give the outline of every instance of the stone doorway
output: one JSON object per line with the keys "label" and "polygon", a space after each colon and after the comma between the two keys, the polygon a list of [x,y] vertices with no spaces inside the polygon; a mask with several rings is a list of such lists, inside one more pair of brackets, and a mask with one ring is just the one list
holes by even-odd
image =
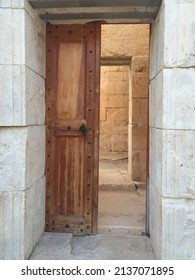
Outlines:
{"label": "stone doorway", "polygon": [[[148,52],[147,48],[149,40],[149,26],[123,25],[102,25],[102,46],[100,96],[100,148],[99,155],[100,159],[99,180],[99,233],[141,235],[145,230],[146,208],[146,186],[147,144],[148,106]],[[123,44],[129,34],[139,34],[124,50],[107,34],[113,31],[119,36]],[[135,53],[132,49],[132,44],[138,48],[140,53]],[[142,46],[140,51],[140,34],[144,35],[144,40],[141,41]]]}
{"label": "stone doorway", "polygon": [[[0,8],[3,23],[1,29],[1,87],[2,91],[1,100],[1,148],[0,152],[1,156],[1,215],[0,219],[1,227],[0,239],[2,244],[0,257],[4,259],[23,259],[29,256],[44,230],[44,217],[45,207],[44,202],[45,181],[44,177],[45,159],[45,145],[44,108],[45,92],[44,88],[45,68],[45,22],[49,21],[53,24],[74,23],[80,23],[98,20],[102,20],[106,22],[151,23],[151,41],[150,52],[151,56],[150,79],[150,172],[149,177],[150,211],[150,234],[156,257],[160,259],[194,259],[194,213],[194,171],[195,163],[193,155],[194,139],[194,86],[195,46],[194,28],[194,17],[195,5],[194,1],[163,0],[137,1],[117,1],[114,8],[113,1],[106,1],[108,6],[105,10],[100,4],[105,1],[94,1],[97,7],[90,7],[92,1],[87,1],[89,7],[78,7],[73,10],[71,6],[55,10],[57,1],[33,1],[27,1],[1,1]],[[112,31],[110,35],[124,48],[132,40],[131,33],[124,44]],[[36,3],[45,3],[46,7],[35,11]],[[60,1],[70,5],[77,2],[84,3],[84,1]],[[135,52],[132,56],[132,62],[135,57],[142,55]],[[53,3],[53,8],[47,6],[49,2]],[[128,9],[123,3],[128,2]],[[139,1],[140,7],[135,6]]]}

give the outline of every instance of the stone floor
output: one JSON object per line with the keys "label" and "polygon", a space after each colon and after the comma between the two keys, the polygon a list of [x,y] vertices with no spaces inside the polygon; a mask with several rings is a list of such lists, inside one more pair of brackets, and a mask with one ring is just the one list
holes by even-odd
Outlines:
{"label": "stone floor", "polygon": [[141,260],[154,259],[153,250],[149,238],[142,236],[126,236],[118,237],[110,235],[105,235],[99,234],[95,236],[84,236],[74,237],[70,234],[60,233],[44,233],[41,239],[35,248],[29,260]]}
{"label": "stone floor", "polygon": [[70,234],[58,233],[44,233],[40,241],[29,259],[47,260],[49,259],[56,260],[94,260],[98,259],[105,260],[136,260],[154,259],[153,250],[149,238],[144,236],[145,226],[145,183],[131,182],[127,170],[127,155],[124,153],[114,153],[110,154],[100,154],[100,182],[99,201],[98,234],[94,236],[75,237]]}
{"label": "stone floor", "polygon": [[99,183],[100,187],[99,196],[99,218],[98,222],[99,226],[99,233],[109,233],[124,234],[124,233],[132,235],[141,235],[145,230],[146,194],[145,187],[145,183],[136,182],[132,182],[130,177],[127,171],[127,163],[128,165],[127,153],[101,153],[100,158],[100,170]]}
{"label": "stone floor", "polygon": [[138,191],[127,192],[115,191],[111,192],[107,191],[100,191],[99,196],[99,208],[98,223],[99,233],[106,233],[106,234],[110,232],[112,235],[117,234],[117,235],[121,234],[132,235],[141,235],[145,230],[145,192],[137,190]]}

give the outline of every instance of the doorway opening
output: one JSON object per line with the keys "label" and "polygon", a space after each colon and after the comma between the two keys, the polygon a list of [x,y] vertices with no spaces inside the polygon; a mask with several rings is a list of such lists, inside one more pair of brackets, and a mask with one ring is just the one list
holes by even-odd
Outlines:
{"label": "doorway opening", "polygon": [[[46,195],[46,231],[67,232],[79,235],[93,234],[97,233],[98,207],[98,186],[99,190],[99,231],[114,228],[118,231],[123,230],[140,233],[144,231],[145,217],[145,193],[146,169],[148,110],[148,79],[149,25],[130,25],[126,24],[110,25],[102,25],[101,65],[101,113],[100,134],[100,188],[98,184],[98,139],[99,121],[99,77],[100,23],[93,22],[82,25],[64,25],[47,25],[47,54],[46,103],[47,109],[46,124],[47,128],[46,137],[46,178],[47,182]],[[114,180],[108,183],[101,182],[109,177]],[[142,208],[143,212],[136,214]],[[107,219],[111,213],[111,220]]]}
{"label": "doorway opening", "polygon": [[148,79],[149,35],[149,25],[117,24],[102,25],[101,65],[100,86],[100,138],[99,161],[99,196],[98,233],[140,235],[145,232],[146,212],[146,180],[147,176],[146,171],[147,160],[148,102]]}

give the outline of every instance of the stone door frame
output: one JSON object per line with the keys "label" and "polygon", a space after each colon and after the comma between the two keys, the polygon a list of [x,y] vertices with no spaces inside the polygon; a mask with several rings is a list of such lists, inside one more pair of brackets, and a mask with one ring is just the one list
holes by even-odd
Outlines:
{"label": "stone door frame", "polygon": [[[195,129],[194,102],[194,93],[195,83],[194,78],[195,56],[194,18],[195,8],[195,2],[191,0],[163,0],[158,14],[152,24],[151,32],[150,61],[150,154],[149,191],[150,205],[149,209],[151,241],[155,252],[155,256],[159,259],[194,259],[195,229],[194,214],[195,210],[194,171],[195,167],[194,150]],[[44,230],[44,218],[45,210],[44,203],[45,181],[44,173],[45,159],[45,122],[44,118],[45,106],[44,97],[45,59],[45,24],[27,1],[2,1],[0,9],[3,25],[1,29],[0,55],[1,79],[1,87],[3,94],[1,95],[0,140],[1,167],[0,172],[1,181],[0,192],[1,205],[0,218],[1,227],[0,238],[1,242],[0,259],[27,259],[40,238]]]}

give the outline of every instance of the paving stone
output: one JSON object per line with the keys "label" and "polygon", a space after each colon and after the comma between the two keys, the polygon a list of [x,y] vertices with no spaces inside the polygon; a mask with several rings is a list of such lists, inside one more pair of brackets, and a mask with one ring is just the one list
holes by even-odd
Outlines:
{"label": "paving stone", "polygon": [[137,237],[133,236],[123,237],[116,237],[103,235],[89,236],[84,236],[74,237],[70,234],[64,233],[44,233],[40,241],[33,252],[30,258],[32,260],[99,260],[140,260],[155,259],[152,246],[151,247],[150,239],[146,237]]}
{"label": "paving stone", "polygon": [[73,252],[76,259],[91,259],[114,260],[121,260],[121,259],[125,260],[135,259],[139,260],[146,259],[154,259],[153,250],[150,244],[150,240],[145,237],[123,237],[121,238],[117,237],[105,236],[80,237],[75,238],[72,243],[73,247]]}
{"label": "paving stone", "polygon": [[48,232],[43,234],[41,238],[30,257],[31,260],[56,260],[65,259],[65,260],[69,259],[70,260],[74,258],[71,254],[71,252],[72,248],[70,242],[72,239],[72,234],[64,233],[48,233]]}

